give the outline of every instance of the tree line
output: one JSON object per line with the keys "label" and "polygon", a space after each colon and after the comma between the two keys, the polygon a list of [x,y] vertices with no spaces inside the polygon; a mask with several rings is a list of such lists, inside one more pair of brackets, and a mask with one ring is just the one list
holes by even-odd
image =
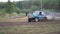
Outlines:
{"label": "tree line", "polygon": [[[60,7],[60,0],[41,0],[43,1],[39,0],[32,0],[28,1],[24,1],[14,2],[7,1],[9,2],[0,2],[0,15],[3,14],[3,15],[6,14],[17,13],[17,14],[22,13],[30,12],[36,10],[41,10],[41,6],[42,4],[42,10],[56,10],[56,13],[58,11],[59,13],[60,9],[59,11]],[[42,2],[43,3],[41,3],[41,2]]]}

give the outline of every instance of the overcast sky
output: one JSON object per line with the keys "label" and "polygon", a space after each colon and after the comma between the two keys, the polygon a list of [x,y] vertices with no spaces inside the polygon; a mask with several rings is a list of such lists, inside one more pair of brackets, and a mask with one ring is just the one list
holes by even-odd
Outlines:
{"label": "overcast sky", "polygon": [[[0,0],[0,2],[7,2],[9,0]],[[11,2],[16,1],[24,1],[22,0],[10,0]]]}

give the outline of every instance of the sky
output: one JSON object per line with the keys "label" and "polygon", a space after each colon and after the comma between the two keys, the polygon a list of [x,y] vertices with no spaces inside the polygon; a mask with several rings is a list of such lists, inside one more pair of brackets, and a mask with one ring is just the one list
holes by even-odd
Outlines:
{"label": "sky", "polygon": [[[11,2],[16,1],[14,2],[20,1],[24,1],[22,0],[10,0]],[[7,2],[9,0],[0,0],[0,2]]]}

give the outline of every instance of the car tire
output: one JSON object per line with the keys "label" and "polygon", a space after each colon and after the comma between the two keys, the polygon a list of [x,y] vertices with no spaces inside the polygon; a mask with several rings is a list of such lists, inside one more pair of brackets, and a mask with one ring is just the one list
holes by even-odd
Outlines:
{"label": "car tire", "polygon": [[36,22],[35,18],[32,18],[32,21],[35,22]]}
{"label": "car tire", "polygon": [[48,21],[46,16],[45,18],[44,16],[44,21]]}
{"label": "car tire", "polygon": [[35,18],[28,18],[28,22],[36,22]]}
{"label": "car tire", "polygon": [[31,22],[31,18],[28,18],[28,22]]}

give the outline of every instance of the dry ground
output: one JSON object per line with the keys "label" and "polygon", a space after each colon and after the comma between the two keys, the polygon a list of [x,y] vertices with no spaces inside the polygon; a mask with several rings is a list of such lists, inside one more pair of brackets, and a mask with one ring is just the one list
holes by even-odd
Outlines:
{"label": "dry ground", "polygon": [[18,16],[20,17],[15,17],[11,18],[13,17],[3,20],[2,18],[0,21],[0,34],[60,34],[60,21],[54,21],[50,22],[52,21],[42,22],[29,22],[27,21],[27,17],[23,16],[25,17],[22,17]]}

